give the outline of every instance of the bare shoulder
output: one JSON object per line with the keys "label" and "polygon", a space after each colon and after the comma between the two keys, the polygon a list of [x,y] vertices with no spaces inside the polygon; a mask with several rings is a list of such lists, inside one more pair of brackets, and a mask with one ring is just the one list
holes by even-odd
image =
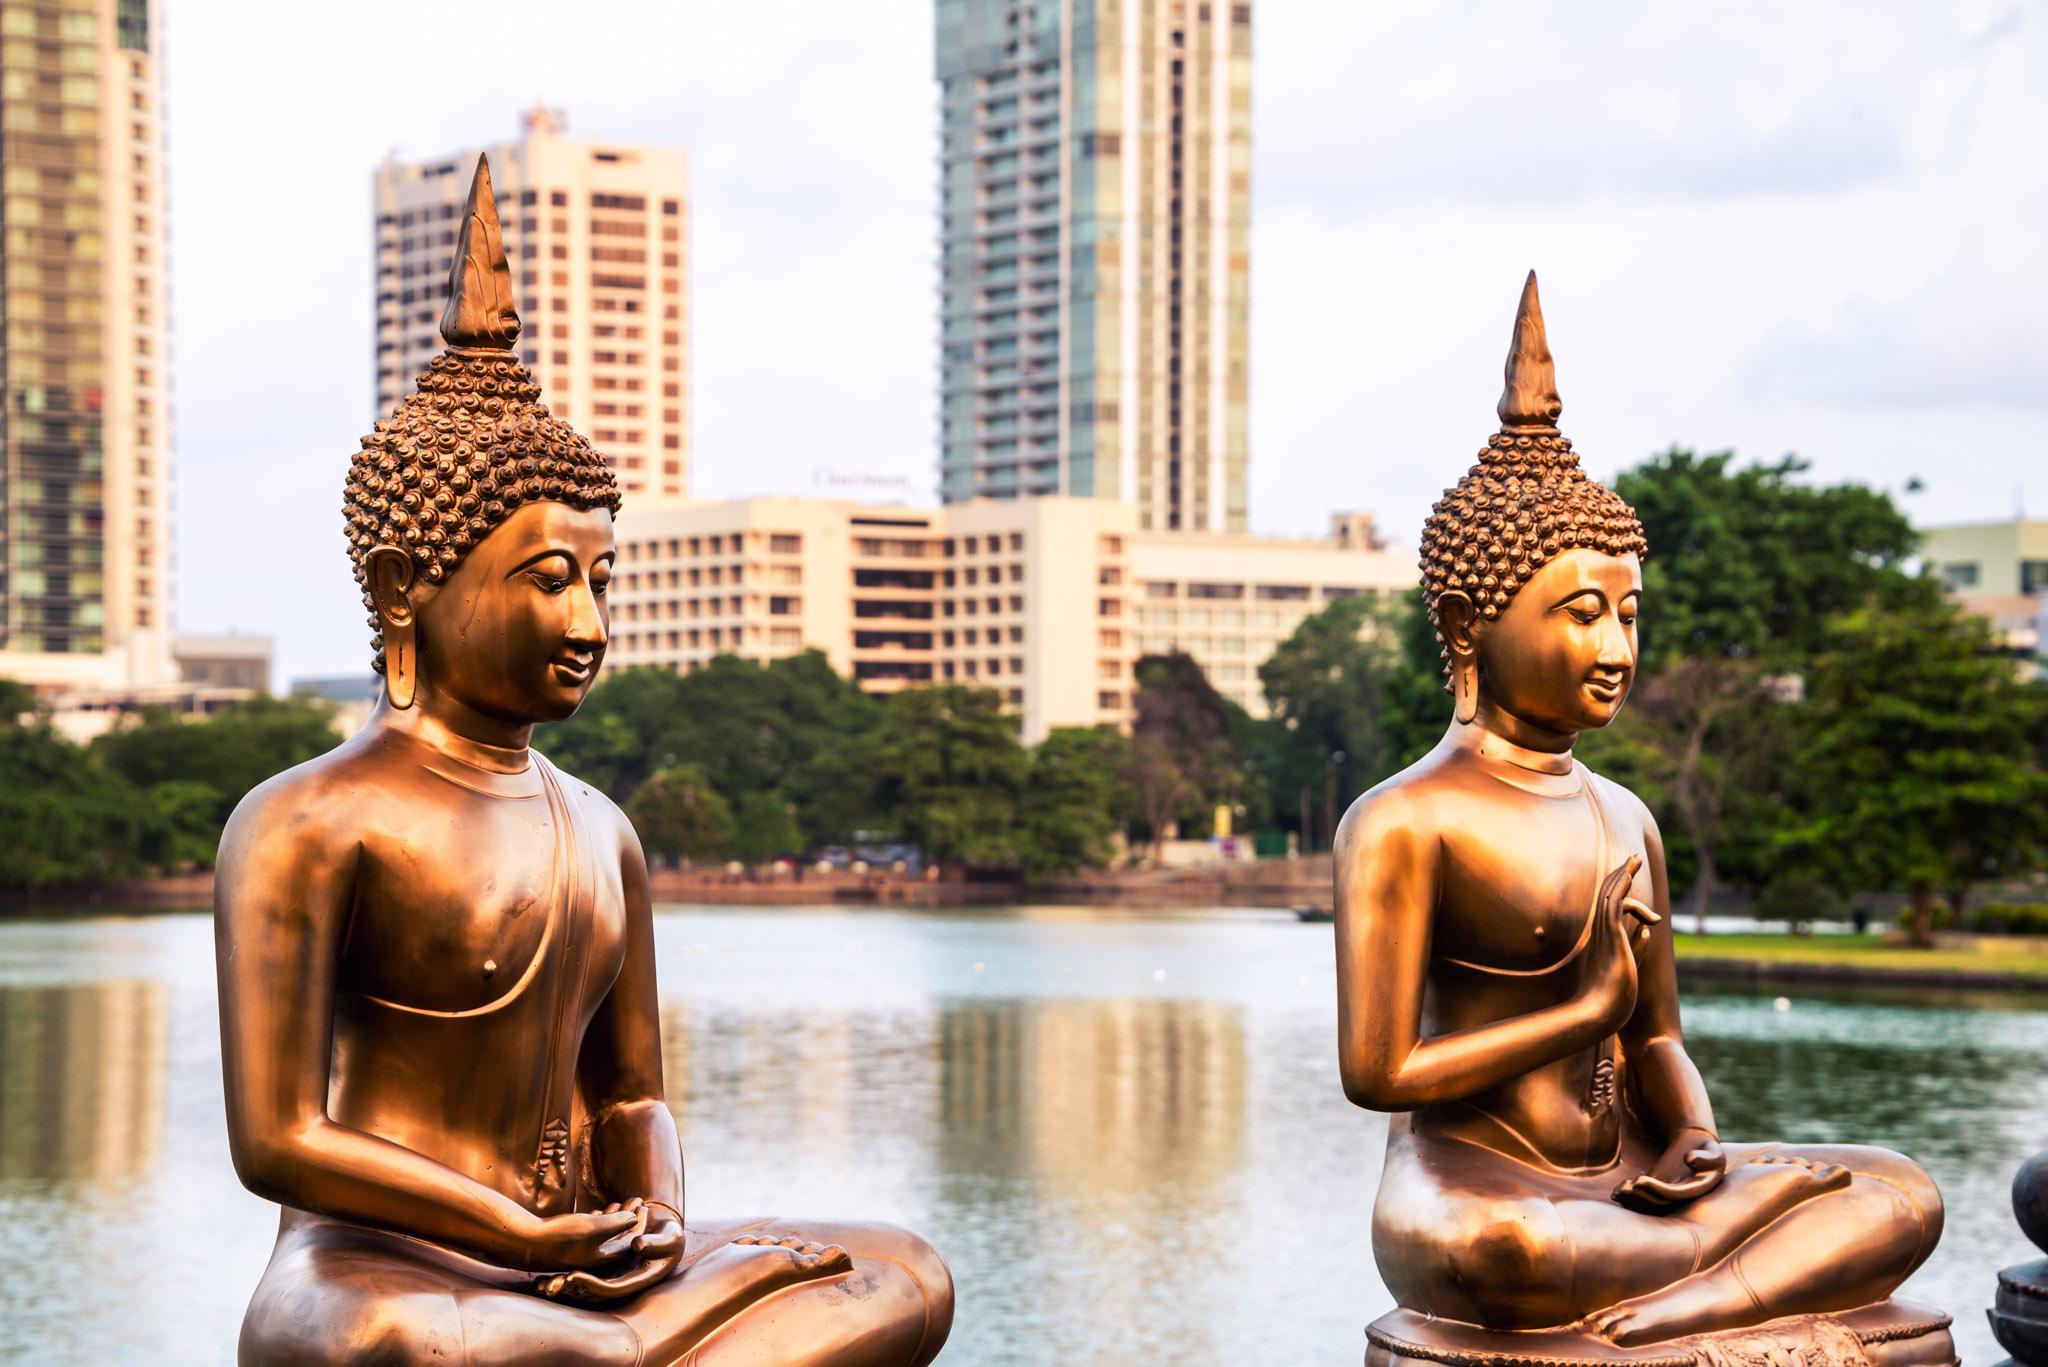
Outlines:
{"label": "bare shoulder", "polygon": [[1589,769],[1587,772],[1606,808],[1616,820],[1632,825],[1641,832],[1646,842],[1661,847],[1661,835],[1653,814],[1645,802],[1632,790]]}
{"label": "bare shoulder", "polygon": [[223,834],[220,863],[224,871],[234,857],[257,845],[283,840],[310,851],[329,844],[359,841],[380,809],[387,809],[385,776],[390,766],[376,747],[360,734],[329,751],[275,775],[247,793],[232,812]]}
{"label": "bare shoulder", "polygon": [[614,800],[595,785],[549,762],[562,781],[563,789],[582,809],[591,821],[594,831],[606,831],[614,837],[624,858],[644,860],[636,832],[623,811]]}
{"label": "bare shoulder", "polygon": [[1432,752],[1363,793],[1350,806],[1339,826],[1336,844],[1339,860],[1349,860],[1392,842],[1405,843],[1434,842],[1455,815],[1460,787],[1439,750]]}

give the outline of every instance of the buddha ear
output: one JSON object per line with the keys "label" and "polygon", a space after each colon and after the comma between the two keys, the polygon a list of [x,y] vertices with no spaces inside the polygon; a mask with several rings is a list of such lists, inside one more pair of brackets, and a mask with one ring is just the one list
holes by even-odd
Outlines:
{"label": "buddha ear", "polygon": [[1446,590],[1438,596],[1435,606],[1438,628],[1450,657],[1451,678],[1457,722],[1470,725],[1476,718],[1478,670],[1478,615],[1471,596],[1459,590]]}
{"label": "buddha ear", "polygon": [[417,616],[412,599],[416,568],[410,553],[390,545],[378,545],[365,556],[369,588],[384,646],[386,694],[392,706],[400,711],[412,706],[416,694],[418,675],[418,643]]}

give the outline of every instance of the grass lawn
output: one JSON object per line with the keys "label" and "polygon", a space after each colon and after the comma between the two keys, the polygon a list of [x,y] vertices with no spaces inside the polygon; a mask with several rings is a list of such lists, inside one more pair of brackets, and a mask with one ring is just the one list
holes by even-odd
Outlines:
{"label": "grass lawn", "polygon": [[1876,935],[1835,934],[1804,936],[1785,934],[1724,933],[1701,936],[1679,933],[1674,940],[1679,960],[1730,959],[1763,964],[1828,965],[1874,973],[1895,972],[1940,973],[1950,971],[2010,974],[2048,982],[2048,952],[1996,939],[1985,940],[1973,947],[1920,950],[1881,943]]}

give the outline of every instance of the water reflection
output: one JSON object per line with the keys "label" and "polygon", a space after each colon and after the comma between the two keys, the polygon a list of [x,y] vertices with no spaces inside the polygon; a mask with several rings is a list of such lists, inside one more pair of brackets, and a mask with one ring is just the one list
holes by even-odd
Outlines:
{"label": "water reflection", "polygon": [[165,987],[149,980],[0,988],[0,1182],[82,1183],[96,1187],[146,1175],[156,1162],[162,1135],[168,1011]]}
{"label": "water reflection", "polygon": [[[692,910],[658,917],[665,1073],[689,1162],[689,1206],[703,1215],[838,1215],[895,1220],[932,1236],[956,1270],[962,1312],[946,1360],[992,1367],[1072,1360],[1183,1363],[1358,1360],[1364,1324],[1389,1305],[1365,1244],[1385,1122],[1344,1102],[1335,1075],[1329,930],[1217,916],[1151,920]],[[0,1360],[222,1362],[268,1249],[275,1214],[235,1182],[222,1123],[208,920],[0,924]],[[1890,1145],[1925,1162],[1949,1199],[1945,1237],[1907,1291],[1954,1313],[1964,1361],[1993,1360],[1982,1314],[1995,1268],[2030,1256],[2010,1217],[2007,1191],[2015,1165],[2048,1134],[2047,1014],[2039,1000],[1970,1003],[1939,993],[1898,1000],[1804,991],[1778,1011],[1771,994],[1719,989],[1685,994],[1686,1036],[1731,1138],[1844,1139]],[[112,1221],[120,1241],[70,1237]]]}
{"label": "water reflection", "polygon": [[940,1069],[945,1166],[956,1173],[1031,1177],[1072,1193],[1105,1197],[1139,1192],[1163,1184],[1207,1188],[1234,1172],[1239,1162],[1245,1114],[1246,1060],[1241,1010],[1232,1005],[1197,1001],[1123,1000],[1097,1001],[969,1000],[946,1008],[940,1022]]}

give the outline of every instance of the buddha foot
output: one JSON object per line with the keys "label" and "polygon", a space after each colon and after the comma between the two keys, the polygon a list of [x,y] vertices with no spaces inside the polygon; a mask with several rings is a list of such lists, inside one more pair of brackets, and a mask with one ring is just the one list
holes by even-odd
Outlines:
{"label": "buddha foot", "polygon": [[1908,1302],[1893,1300],[1836,1314],[1793,1316],[1747,1327],[1628,1346],[1617,1344],[1580,1326],[1550,1330],[1499,1331],[1397,1309],[1369,1326],[1366,1367],[1679,1367],[1956,1367],[1948,1315]]}
{"label": "buddha foot", "polygon": [[1998,1287],[1993,1307],[1988,1312],[1994,1335],[2018,1367],[2048,1367],[2048,1258],[2003,1269],[1998,1275]]}

